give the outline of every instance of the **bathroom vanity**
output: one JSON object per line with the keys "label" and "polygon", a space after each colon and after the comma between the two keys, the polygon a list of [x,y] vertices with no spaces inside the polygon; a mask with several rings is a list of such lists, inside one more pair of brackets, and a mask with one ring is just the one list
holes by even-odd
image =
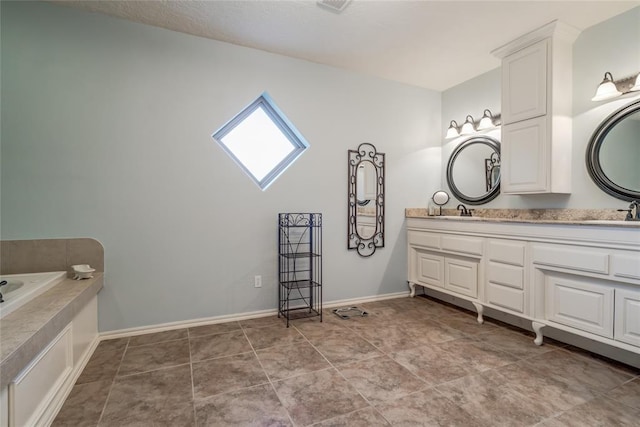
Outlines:
{"label": "bathroom vanity", "polygon": [[408,279],[413,297],[416,285],[468,301],[477,309],[478,321],[482,324],[485,307],[515,316],[529,323],[536,334],[535,343],[541,346],[545,327],[550,327],[631,352],[640,354],[640,222],[608,221],[547,221],[496,219],[472,217],[430,217],[415,213],[419,209],[409,209],[406,218],[408,248]]}

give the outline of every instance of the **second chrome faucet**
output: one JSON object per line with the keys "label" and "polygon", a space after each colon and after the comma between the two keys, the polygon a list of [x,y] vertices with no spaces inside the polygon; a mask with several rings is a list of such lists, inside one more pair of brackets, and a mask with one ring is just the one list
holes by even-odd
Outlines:
{"label": "second chrome faucet", "polygon": [[[628,208],[629,209],[618,209],[618,211],[627,212],[625,219],[625,221],[640,221],[640,204],[637,200],[633,200],[630,204]],[[634,214],[634,210],[635,208],[635,212]]]}

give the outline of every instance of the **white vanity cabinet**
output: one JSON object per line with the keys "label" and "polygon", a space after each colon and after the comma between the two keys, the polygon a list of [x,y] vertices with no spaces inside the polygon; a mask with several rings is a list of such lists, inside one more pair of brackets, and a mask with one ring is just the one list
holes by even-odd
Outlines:
{"label": "white vanity cabinet", "polygon": [[413,297],[416,285],[442,293],[471,302],[478,312],[478,321],[482,324],[484,308],[490,308],[529,321],[536,334],[535,344],[542,344],[542,329],[547,327],[577,335],[634,353],[640,354],[640,226],[600,226],[593,224],[575,224],[520,222],[491,220],[420,218],[410,217],[406,219],[408,248],[408,280]]}
{"label": "white vanity cabinet", "polygon": [[[574,332],[586,332],[588,337],[599,336],[615,341],[625,348],[626,343],[640,348],[640,252],[636,251],[571,244],[534,244],[532,261],[534,265],[535,273],[533,277],[534,286],[539,293],[545,293],[544,306],[540,300],[535,314],[548,325]],[[629,237],[636,245],[640,245],[639,228],[629,230]]]}
{"label": "white vanity cabinet", "polygon": [[576,29],[554,21],[491,52],[502,59],[502,81],[501,192],[508,194],[571,193],[572,100],[572,45],[580,32]]}
{"label": "white vanity cabinet", "polygon": [[478,297],[479,270],[479,264],[483,246],[483,239],[473,237],[433,233],[418,231],[409,232],[409,281],[412,285],[412,295],[415,295],[415,284],[437,288],[446,293],[474,298]]}

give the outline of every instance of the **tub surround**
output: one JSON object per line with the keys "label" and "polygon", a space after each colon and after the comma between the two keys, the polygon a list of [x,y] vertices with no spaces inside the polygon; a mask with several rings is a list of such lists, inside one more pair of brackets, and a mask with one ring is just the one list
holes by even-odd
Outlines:
{"label": "tub surround", "polygon": [[80,264],[88,264],[99,272],[104,272],[104,250],[102,244],[93,238],[72,238],[68,239],[45,239],[23,240],[4,240],[0,242],[0,274],[14,274],[59,271],[67,271],[69,278],[73,277],[73,271],[70,266]]}
{"label": "tub surround", "polygon": [[54,287],[21,307],[0,320],[0,335],[2,340],[0,348],[0,388],[6,387],[24,367],[50,343],[76,315],[103,287],[103,273],[95,273],[93,279],[79,280],[66,279]]}
{"label": "tub surround", "polygon": [[[473,217],[476,221],[499,222],[545,223],[556,224],[569,224],[599,226],[607,226],[640,227],[640,221],[627,221],[623,223],[618,222],[624,220],[624,212],[619,212],[615,209],[492,209],[476,208],[472,206],[466,206],[473,211]],[[428,216],[428,208],[405,208],[405,218],[420,218],[450,220],[468,220],[468,217],[459,217],[459,210],[447,208],[442,208],[442,216]],[[611,223],[594,222],[600,220],[613,222]]]}

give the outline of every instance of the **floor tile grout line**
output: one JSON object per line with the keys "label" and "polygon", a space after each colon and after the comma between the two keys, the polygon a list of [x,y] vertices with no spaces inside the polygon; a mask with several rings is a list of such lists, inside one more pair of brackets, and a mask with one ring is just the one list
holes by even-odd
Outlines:
{"label": "floor tile grout line", "polygon": [[[536,425],[548,419],[555,418],[568,411],[585,404],[595,399],[605,399],[612,400],[606,395],[612,390],[639,379],[640,377],[637,371],[631,372],[615,365],[616,361],[609,362],[605,359],[602,360],[594,356],[589,353],[585,354],[571,349],[558,346],[545,353],[535,354],[524,357],[520,357],[489,342],[480,339],[475,341],[478,343],[482,343],[490,348],[513,357],[517,360],[504,365],[466,375],[441,384],[433,385],[426,384],[428,387],[404,395],[391,401],[402,398],[421,391],[432,389],[449,401],[459,406],[440,391],[437,388],[455,381],[470,375],[482,375],[493,372],[500,373],[500,370],[506,367],[519,364],[529,367],[531,362],[534,358],[550,352],[561,352],[583,360],[594,368],[607,368],[624,375],[626,379],[613,387],[609,390],[595,390],[593,385],[583,384],[592,392],[592,396],[585,401],[572,406],[567,410],[562,411],[542,419],[536,423]],[[126,378],[135,375],[151,372],[158,370],[167,369],[182,365],[170,366],[122,376],[118,375],[122,368],[122,364],[127,354],[130,350],[141,346],[131,346],[129,339],[124,347],[116,373],[111,382],[107,396],[98,420],[98,424],[102,422],[116,381],[120,378]],[[326,357],[294,323],[294,327],[307,343],[326,360],[330,367],[324,369],[303,374],[303,375],[324,370],[334,369],[352,388],[356,390],[369,406],[382,416],[387,422],[389,422],[378,410],[376,406],[362,395],[358,390],[342,373],[338,367],[329,361]],[[291,415],[275,390],[274,383],[289,379],[276,380],[270,377],[267,373],[256,349],[248,338],[246,331],[254,328],[241,328],[245,339],[249,342],[251,350],[245,353],[252,352],[258,360],[260,367],[272,389],[276,394],[282,406],[286,412],[291,422],[293,422]],[[394,352],[387,352],[371,343],[371,342],[362,336],[362,332],[357,331],[348,326],[344,326],[346,331],[350,331],[376,349],[381,353],[363,360],[369,360],[372,358],[385,356],[411,372],[415,376],[412,371],[402,364],[391,357]],[[189,360],[192,384],[192,396],[194,403],[194,416],[196,415],[195,410],[195,396],[193,374],[193,360],[191,350],[191,339],[197,337],[192,337],[187,327],[187,334],[189,349]],[[486,332],[488,333],[510,329],[498,324],[495,329]],[[462,333],[463,337],[455,339],[461,339],[473,337],[463,331],[453,328],[457,331]],[[156,343],[144,344],[142,346],[149,345],[160,344],[172,341],[178,341],[185,338],[181,339],[162,341]],[[334,419],[366,408],[360,408],[350,412],[327,419]],[[509,387],[509,391],[524,398],[526,397],[519,392]],[[430,319],[438,324],[445,325],[440,317],[436,319]],[[624,406],[632,410],[637,408],[624,404]],[[218,335],[220,334],[208,334],[200,337]],[[360,361],[353,361],[348,364],[357,363]],[[469,413],[474,419],[478,418]],[[234,355],[217,357],[229,357]],[[267,382],[260,384],[264,386]],[[430,308],[425,304],[425,308]],[[265,349],[275,347],[275,346],[265,348]],[[256,385],[248,388],[260,386]]]}
{"label": "floor tile grout line", "polygon": [[253,352],[255,358],[257,359],[262,371],[266,377],[269,384],[273,392],[277,398],[288,417],[292,425],[297,426],[293,419],[289,411],[282,400],[275,387],[270,377],[258,355],[257,352],[246,333],[246,331],[243,327],[243,333],[245,338],[248,342]]}
{"label": "floor tile grout line", "polygon": [[[360,395],[370,407],[374,410],[391,425],[393,424],[376,408],[375,403],[373,403],[360,392],[360,390],[347,379],[337,366],[333,365],[320,350],[313,345],[304,334],[301,330],[300,332],[314,349],[319,352],[337,373]],[[382,353],[383,354],[375,355],[367,359],[353,361],[344,365],[343,367],[352,364],[381,357],[386,357],[398,364],[410,372],[407,368],[401,365],[386,354]],[[329,420],[330,419],[334,419],[338,417],[347,415],[365,408],[359,408],[346,414],[342,414],[328,419],[316,422],[316,423]],[[428,385],[426,382],[411,372],[412,374],[426,385]],[[358,332],[352,331],[356,333],[360,338],[364,339]],[[406,395],[404,395],[399,398],[406,397]]]}
{"label": "floor tile grout line", "polygon": [[119,363],[118,368],[111,382],[110,388],[106,398],[96,426],[99,426],[103,418],[112,392],[115,385],[116,380],[118,379],[118,375],[117,375],[119,371],[129,346],[130,337],[128,337],[127,342],[123,350]]}
{"label": "floor tile grout line", "polygon": [[[612,359],[612,363],[605,360],[601,360],[596,357],[589,355],[597,353],[588,352],[588,350],[575,351],[565,348],[558,348],[557,350],[568,354],[573,355],[588,362],[594,362],[598,365],[602,367],[607,367],[614,370],[619,373],[627,375],[632,379],[640,376],[640,372],[640,368],[630,367],[639,371],[637,374],[632,374],[625,370],[616,366],[616,364],[621,363],[616,361]],[[586,351],[590,354],[582,354],[582,351]],[[623,364],[626,366],[631,366],[629,365]]]}
{"label": "floor tile grout line", "polygon": [[187,327],[187,342],[189,353],[189,365],[191,381],[191,385],[192,399],[191,397],[194,420],[194,426],[197,427],[198,422],[197,419],[196,403],[195,394],[195,390],[193,370],[193,361],[191,347],[191,333]]}
{"label": "floor tile grout line", "polygon": [[484,424],[483,420],[477,417],[472,413],[471,413],[465,409],[459,404],[454,401],[437,389],[437,386],[434,386],[433,389],[436,393],[454,405],[454,406],[459,408],[466,412],[471,418],[478,421],[481,425]]}
{"label": "floor tile grout line", "polygon": [[[305,340],[323,357],[335,372],[337,372],[339,376],[345,380],[348,385],[360,395],[369,406],[369,407],[373,407],[373,404],[361,393],[359,389],[354,386],[342,373],[314,344],[299,330],[297,331],[302,334]],[[321,422],[327,420],[322,420],[315,423]],[[380,357],[381,355],[375,356]],[[358,409],[363,409],[362,407]],[[345,415],[344,413],[340,415]]]}

